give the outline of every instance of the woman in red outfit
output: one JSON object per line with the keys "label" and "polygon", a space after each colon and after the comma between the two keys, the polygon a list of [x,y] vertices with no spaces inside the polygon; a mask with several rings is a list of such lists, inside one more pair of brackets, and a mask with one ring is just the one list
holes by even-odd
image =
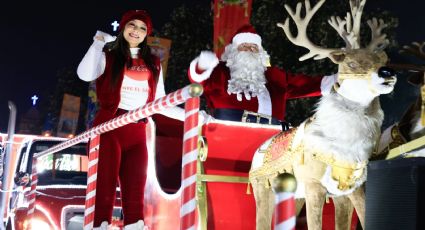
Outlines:
{"label": "woman in red outfit", "polygon": [[[124,14],[119,24],[120,32],[116,38],[99,31],[95,34],[94,41],[78,67],[77,73],[82,80],[89,81],[96,80],[96,91],[100,107],[93,124],[95,126],[129,111],[138,108],[155,99],[165,95],[162,72],[159,59],[151,55],[146,38],[152,31],[152,25],[150,17],[146,11],[140,10],[131,10]],[[146,118],[136,123],[132,123],[101,135],[100,140],[100,149],[97,178],[94,225],[95,228],[106,229],[111,220],[117,183],[120,185],[125,229],[143,229],[144,225],[143,207],[144,191],[147,173]],[[180,120],[184,119],[184,111],[177,107],[161,112],[166,116]]]}

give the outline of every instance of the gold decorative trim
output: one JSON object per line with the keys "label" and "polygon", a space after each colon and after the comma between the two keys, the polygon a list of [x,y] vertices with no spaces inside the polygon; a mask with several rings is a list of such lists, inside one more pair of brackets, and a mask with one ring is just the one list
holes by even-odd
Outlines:
{"label": "gold decorative trim", "polygon": [[[270,186],[271,180],[279,174],[284,173],[293,173],[293,163],[298,160],[298,161],[302,160],[303,156],[303,145],[301,144],[294,149],[290,148],[288,152],[277,159],[272,161],[265,162],[262,167],[249,171],[249,180],[251,181],[255,180],[260,181],[265,181],[265,185],[266,187]],[[276,136],[272,142],[269,146],[271,145],[276,138]],[[268,147],[267,151],[271,150]]]}
{"label": "gold decorative trim", "polygon": [[263,162],[266,163],[270,162],[273,160],[272,151],[273,150],[272,147],[277,143],[284,142],[286,141],[287,143],[284,149],[279,149],[279,151],[292,152],[293,138],[294,137],[297,130],[297,128],[293,128],[295,129],[291,129],[285,132],[282,132],[275,136],[265,151],[265,154]]}
{"label": "gold decorative trim", "polygon": [[387,146],[384,148],[377,154],[375,155],[382,156],[388,156],[390,150],[406,143],[407,142],[400,131],[399,125],[397,124],[396,124],[391,128],[390,133],[391,139]]}
{"label": "gold decorative trim", "polygon": [[[249,181],[264,181],[264,186],[269,188],[272,180],[279,174],[284,172],[293,173],[293,164],[304,164],[304,146],[302,143],[293,148],[293,137],[296,132],[294,132],[292,136],[285,136],[280,134],[274,137],[265,151],[264,162],[261,167],[250,171],[249,176]],[[332,156],[328,156],[324,154],[317,153],[312,155],[312,159],[318,161],[325,163],[331,167],[331,175],[334,180],[338,181],[338,189],[343,191],[352,188],[359,179],[364,175],[365,169],[368,163],[368,160],[360,162],[347,162],[335,160]],[[273,161],[271,157],[272,146],[280,141],[288,141],[288,139],[282,140],[289,137],[290,138],[288,148],[284,150],[285,154]]]}
{"label": "gold decorative trim", "polygon": [[368,161],[369,160],[367,160],[360,162],[354,163],[346,161],[339,161],[335,160],[332,156],[328,156],[324,154],[313,154],[312,157],[312,159],[323,162],[324,163],[332,166],[335,167],[350,169],[354,169],[355,170],[364,168],[367,165]]}
{"label": "gold decorative trim", "polygon": [[312,159],[318,161],[322,162],[330,166],[331,166],[331,175],[333,180],[338,181],[338,190],[344,191],[352,188],[355,184],[364,174],[364,170],[368,163],[368,160],[360,162],[352,163],[353,162],[339,161],[335,160],[332,156],[328,156],[324,154],[313,154]]}
{"label": "gold decorative trim", "polygon": [[272,117],[273,116],[264,114],[252,112],[250,111],[244,110],[241,120],[241,121],[245,123],[250,121],[248,118],[249,115],[254,116],[256,119],[256,123],[259,124],[261,120],[261,118],[267,119],[268,120],[268,124],[271,125],[272,123]]}
{"label": "gold decorative trim", "polygon": [[199,155],[197,161],[196,187],[196,194],[197,206],[199,217],[199,228],[202,230],[207,230],[208,222],[208,207],[207,192],[206,182],[214,182],[237,183],[246,183],[249,185],[249,181],[248,177],[227,176],[215,175],[206,175],[205,172],[203,162],[207,161],[208,153],[208,147],[207,138],[201,135],[202,130],[200,128],[198,138],[198,145]]}
{"label": "gold decorative trim", "polygon": [[406,153],[417,148],[421,147],[425,145],[425,136],[424,136],[422,137],[421,137],[406,143],[390,150],[388,155],[387,155],[386,159],[390,159]]}
{"label": "gold decorative trim", "polygon": [[199,179],[199,176],[204,174],[204,171],[203,162],[199,157],[197,160],[197,167],[196,188],[196,192],[197,206],[199,215],[199,219],[200,223],[199,225],[201,230],[207,230],[208,216],[208,209],[207,192],[206,183]]}
{"label": "gold decorative trim", "polygon": [[[198,138],[198,149],[199,153],[198,157],[200,161],[205,162],[207,160],[208,154],[208,142],[206,137],[201,135],[199,135]],[[202,130],[201,128],[200,130]]]}
{"label": "gold decorative trim", "polygon": [[217,175],[212,175],[200,174],[202,175],[198,175],[197,180],[199,180],[203,182],[217,182],[234,183],[248,183],[249,181],[248,177],[227,176]]}

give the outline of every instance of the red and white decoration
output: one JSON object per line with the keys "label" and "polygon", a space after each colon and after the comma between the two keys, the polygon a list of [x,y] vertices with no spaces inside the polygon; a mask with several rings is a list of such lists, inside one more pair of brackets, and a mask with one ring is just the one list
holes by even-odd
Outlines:
{"label": "red and white decoration", "polygon": [[196,201],[196,179],[197,165],[198,149],[197,145],[198,141],[198,134],[199,130],[198,125],[199,97],[195,98],[192,98],[187,101],[185,105],[185,121],[184,126],[183,147],[182,170],[182,192],[180,213],[181,221],[180,229],[195,229],[195,222],[197,202]]}
{"label": "red and white decoration", "polygon": [[[199,104],[199,97],[193,98],[189,92],[192,86],[190,85],[158,99],[140,108],[129,112],[109,121],[92,128],[85,132],[69,140],[54,146],[44,151],[34,154],[31,190],[29,194],[29,215],[34,212],[35,204],[35,191],[37,184],[37,173],[36,168],[38,156],[40,157],[57,152],[91,138],[89,158],[89,167],[86,197],[86,205],[84,225],[84,229],[91,229],[93,225],[94,211],[94,203],[96,195],[95,185],[96,186],[97,165],[99,148],[99,135],[101,134],[148,117],[165,109],[170,108],[188,101],[186,105],[186,119],[189,123],[185,125],[185,132],[184,141],[188,141],[184,148],[184,157],[186,166],[183,171],[183,174],[187,180],[181,182],[188,187],[184,200],[189,200],[191,204],[183,205],[181,213],[185,213],[190,215],[180,215],[185,218],[184,224],[190,227],[184,229],[190,229],[194,228],[195,212],[191,211],[193,206],[193,211],[196,205],[195,196],[196,188],[195,183],[191,184],[190,181],[196,176],[186,176],[196,173],[197,141],[197,131]],[[192,163],[193,156],[195,161]],[[184,172],[188,168],[187,173]]]}
{"label": "red and white decoration", "polygon": [[100,136],[96,135],[90,140],[89,153],[88,173],[87,178],[86,199],[85,203],[84,224],[84,230],[89,230],[93,228],[94,220],[95,201],[96,193],[97,169],[98,163]]}
{"label": "red and white decoration", "polygon": [[295,230],[296,220],[296,213],[295,200],[294,193],[290,192],[280,192],[275,194],[275,214],[274,218],[275,222],[274,229],[277,230]]}
{"label": "red and white decoration", "polygon": [[29,201],[29,205],[27,214],[30,219],[31,216],[35,210],[35,201],[36,195],[35,193],[37,185],[38,180],[37,169],[36,170],[37,164],[37,158],[33,158],[32,168],[31,183],[31,189],[27,197],[29,198],[27,198]]}

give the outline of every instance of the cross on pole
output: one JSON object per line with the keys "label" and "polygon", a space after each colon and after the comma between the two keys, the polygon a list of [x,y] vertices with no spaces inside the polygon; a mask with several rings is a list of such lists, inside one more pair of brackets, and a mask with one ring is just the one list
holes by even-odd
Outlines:
{"label": "cross on pole", "polygon": [[112,23],[111,24],[113,27],[113,31],[117,31],[117,29],[119,26],[118,22],[116,20]]}
{"label": "cross on pole", "polygon": [[35,106],[36,102],[39,98],[35,95],[34,95],[31,97],[33,106]]}

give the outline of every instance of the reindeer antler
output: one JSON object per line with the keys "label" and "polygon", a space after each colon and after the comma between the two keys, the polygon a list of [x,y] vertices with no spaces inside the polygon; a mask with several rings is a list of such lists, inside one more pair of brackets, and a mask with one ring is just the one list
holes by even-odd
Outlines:
{"label": "reindeer antler", "polygon": [[387,26],[382,19],[379,19],[379,23],[376,18],[372,18],[372,20],[368,20],[367,23],[369,26],[371,30],[372,35],[371,37],[371,41],[367,47],[367,49],[374,51],[378,48],[379,49],[383,49],[389,42],[387,38],[386,40],[386,34],[382,34],[382,30]]}
{"label": "reindeer antler", "polygon": [[424,49],[425,45],[425,41],[424,41],[420,43],[418,42],[412,42],[412,46],[407,45],[403,46],[403,49],[399,51],[402,52],[403,54],[403,52],[411,54],[421,59],[421,60],[425,60],[425,53]]}
{"label": "reindeer antler", "polygon": [[[309,52],[298,59],[302,61],[312,57],[316,60],[327,57],[335,62],[335,58],[331,53],[339,49],[324,48],[314,45],[309,39],[306,32],[308,24],[317,11],[323,4],[326,0],[320,0],[312,9],[309,0],[305,0],[305,17],[301,18],[301,13],[302,3],[297,4],[295,12],[285,3],[285,8],[295,23],[298,31],[296,38],[291,32],[289,26],[289,17],[285,20],[284,24],[278,23],[278,26],[282,28],[290,41],[296,45],[309,49]],[[350,5],[351,11],[347,13],[344,20],[339,17],[332,16],[328,21],[329,23],[338,33],[344,40],[346,44],[346,49],[360,49],[360,33],[361,17],[366,1],[367,0],[350,0]],[[386,39],[386,35],[381,32],[387,26],[382,19],[378,20],[374,18],[367,22],[372,32],[371,40],[367,48],[372,51],[385,48],[383,47],[390,42]]]}
{"label": "reindeer antler", "polygon": [[[357,45],[357,38],[351,29],[351,28],[350,24],[351,20],[343,20],[339,17],[332,16],[328,21],[328,22],[338,33],[343,39],[345,41],[347,50],[348,49],[354,49]],[[348,12],[346,18],[350,18]]]}
{"label": "reindeer antler", "polygon": [[345,20],[343,20],[339,17],[332,16],[328,21],[328,22],[338,33],[344,40],[346,44],[346,49],[356,49],[360,48],[360,29],[362,12],[365,4],[367,0],[350,0],[351,15],[349,12],[345,17]]}
{"label": "reindeer antler", "polygon": [[285,8],[292,19],[295,23],[298,30],[296,38],[290,31],[289,24],[289,18],[286,19],[284,24],[278,23],[277,25],[282,28],[284,32],[290,41],[296,45],[304,47],[310,50],[309,52],[298,59],[302,61],[312,57],[316,60],[325,58],[330,57],[330,53],[338,49],[328,49],[317,46],[311,42],[307,35],[307,26],[313,16],[317,11],[323,4],[326,0],[320,0],[312,9],[309,0],[305,0],[306,13],[304,18],[301,18],[301,10],[302,4],[300,3],[297,4],[295,13],[286,3]]}
{"label": "reindeer antler", "polygon": [[[366,1],[367,0],[350,0],[350,4],[351,14],[353,20],[353,24],[352,31],[353,35],[356,39],[355,43],[357,44],[352,46],[355,49],[360,48],[360,34],[361,20],[362,14]],[[346,20],[349,20],[349,16],[351,15],[347,14]]]}

